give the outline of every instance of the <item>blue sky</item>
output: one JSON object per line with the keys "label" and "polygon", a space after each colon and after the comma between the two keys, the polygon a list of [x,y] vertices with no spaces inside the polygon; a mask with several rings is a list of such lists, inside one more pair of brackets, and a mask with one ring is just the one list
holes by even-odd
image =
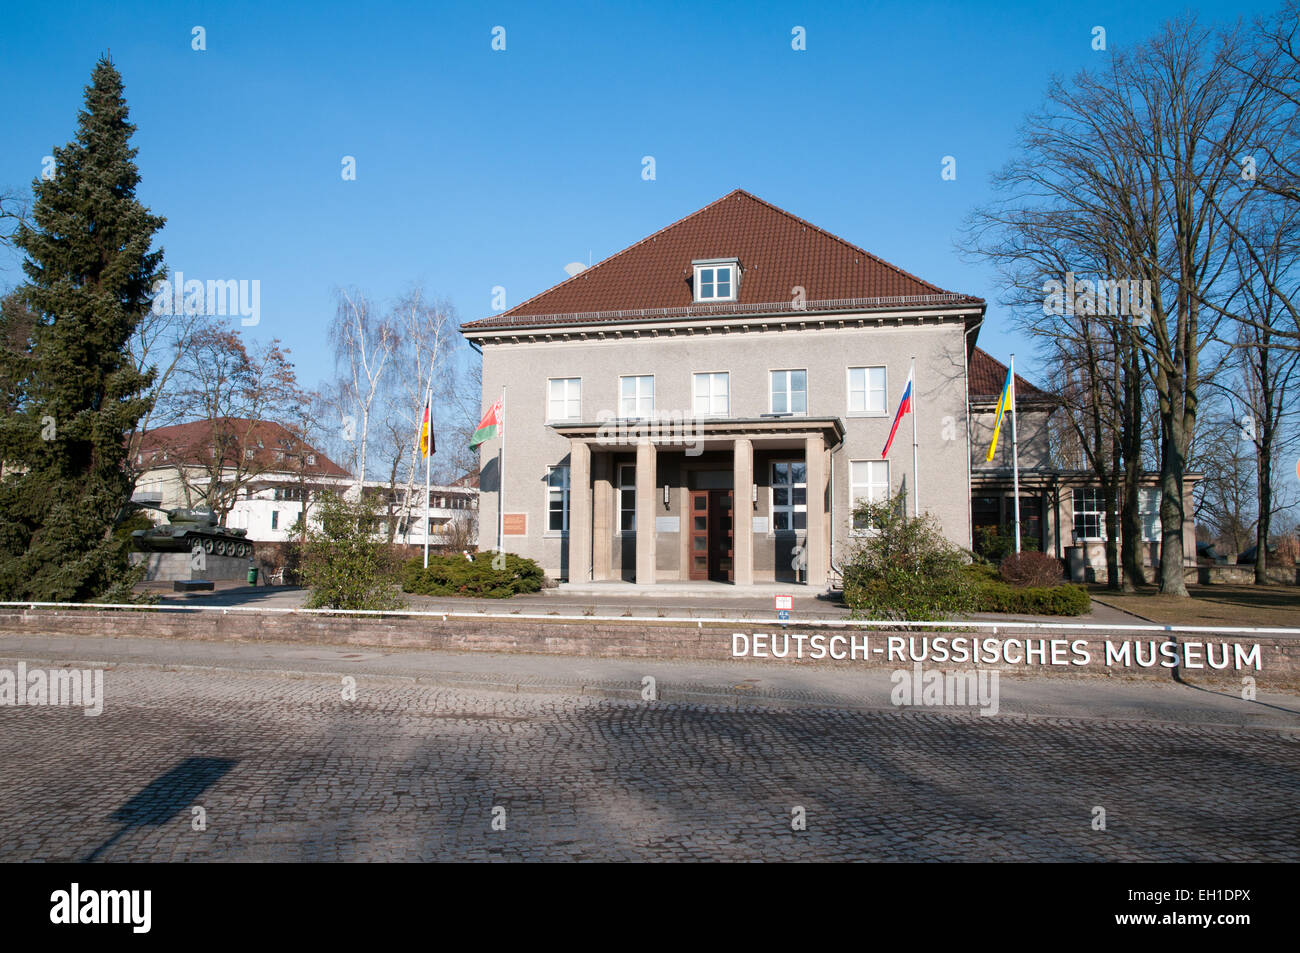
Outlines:
{"label": "blue sky", "polygon": [[[245,334],[286,342],[307,385],[332,375],[333,362],[325,336],[336,285],[355,286],[386,302],[416,283],[453,301],[463,321],[490,315],[492,287],[504,285],[511,306],[563,279],[565,263],[600,259],[740,186],[946,289],[999,298],[994,270],[956,254],[959,227],[970,209],[987,199],[989,174],[1011,158],[1017,123],[1038,102],[1053,71],[1068,74],[1110,55],[1091,50],[1092,27],[1105,26],[1110,50],[1141,40],[1188,6],[1159,1],[1087,3],[606,4],[128,3],[7,5],[0,35],[0,106],[5,128],[0,187],[27,188],[53,145],[69,140],[95,58],[108,49],[123,75],[139,148],[142,200],[169,221],[161,237],[169,267],[191,277],[261,280],[261,324]],[[1002,309],[992,303],[980,345],[1035,378],[1031,348],[1007,331]],[[1205,21],[1226,21],[1243,13],[1238,5],[1206,2],[1195,7]],[[0,286],[22,280],[13,256],[0,260]],[[939,167],[946,154],[957,158],[957,180],[942,181]],[[493,27],[506,27],[506,51],[491,50]],[[795,25],[806,28],[806,51],[790,49]],[[344,155],[356,157],[356,181],[340,176]],[[192,27],[206,30],[206,51],[191,50]],[[656,180],[640,177],[645,155],[656,158]]]}

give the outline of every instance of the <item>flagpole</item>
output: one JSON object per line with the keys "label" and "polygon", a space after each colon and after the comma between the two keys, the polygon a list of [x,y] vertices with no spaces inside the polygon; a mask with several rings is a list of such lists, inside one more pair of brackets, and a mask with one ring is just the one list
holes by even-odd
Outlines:
{"label": "flagpole", "polygon": [[1018,468],[1017,423],[1015,392],[1014,356],[1012,353],[1010,361],[1008,390],[1010,394],[1011,434],[1013,453],[1014,528],[1015,540],[1015,551],[1018,555],[1021,551],[1021,525]]}
{"label": "flagpole", "polygon": [[504,522],[505,500],[505,484],[504,473],[506,440],[504,420],[505,385],[503,385],[499,417],[500,439],[498,477],[499,481],[498,506],[498,554],[504,554]]}
{"label": "flagpole", "polygon": [[912,389],[911,398],[911,413],[913,420],[913,481],[914,517],[919,518],[918,455],[917,422],[918,405],[917,398],[917,383],[915,377],[915,359],[913,356],[909,374]]}
{"label": "flagpole", "polygon": [[426,394],[426,403],[425,412],[428,416],[427,423],[422,422],[422,429],[427,426],[427,433],[423,433],[423,451],[425,456],[426,470],[426,477],[423,512],[424,516],[424,568],[428,568],[429,543],[430,531],[429,499],[430,489],[430,446],[432,439],[431,386]]}

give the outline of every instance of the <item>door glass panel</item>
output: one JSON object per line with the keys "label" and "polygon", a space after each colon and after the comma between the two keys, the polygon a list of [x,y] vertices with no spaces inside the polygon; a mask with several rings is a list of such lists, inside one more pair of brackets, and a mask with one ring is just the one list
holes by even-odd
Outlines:
{"label": "door glass panel", "polygon": [[694,529],[702,532],[707,530],[707,517],[703,516],[696,516],[694,519]]}
{"label": "door glass panel", "polygon": [[693,545],[692,549],[702,551],[706,549],[707,538],[703,536],[692,536]]}

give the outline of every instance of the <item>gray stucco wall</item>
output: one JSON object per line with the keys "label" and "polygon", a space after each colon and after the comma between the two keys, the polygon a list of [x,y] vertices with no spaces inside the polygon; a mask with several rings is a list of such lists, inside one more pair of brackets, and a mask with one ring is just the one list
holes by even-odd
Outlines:
{"label": "gray stucco wall", "polygon": [[[581,420],[591,422],[617,414],[620,375],[654,375],[656,411],[692,413],[694,372],[730,372],[730,417],[754,419],[770,412],[770,370],[806,369],[808,373],[808,417],[840,417],[845,427],[845,440],[832,454],[826,493],[835,562],[840,562],[849,543],[849,461],[878,460],[905,384],[911,358],[915,356],[921,507],[938,518],[947,536],[959,545],[969,545],[969,497],[963,324],[956,319],[920,326],[735,331],[582,341],[561,340],[511,343],[483,342],[483,408],[505,392],[506,450],[506,513],[526,513],[528,536],[505,536],[506,549],[538,560],[551,576],[565,574],[566,544],[560,536],[545,532],[547,466],[568,464],[569,441],[547,426],[547,380],[553,378],[582,378]],[[886,412],[871,417],[848,414],[848,366],[886,366]],[[496,546],[498,440],[481,446],[481,548]],[[889,457],[892,492],[906,491],[910,502],[916,484],[912,469],[912,420],[904,418]],[[761,488],[753,515],[771,520],[770,459],[802,457],[802,447],[774,450],[755,440],[755,480]],[[680,487],[677,466],[696,462],[680,456],[680,448],[664,448],[658,455],[657,514],[681,517],[685,496],[674,490],[667,510],[662,505],[662,482]],[[777,555],[776,538],[770,533],[755,535],[755,581],[771,580]],[[656,561],[660,578],[676,578],[680,565],[680,536],[660,535]],[[613,547],[614,573],[636,550],[615,539]],[[633,462],[635,450],[627,448],[621,462]]]}

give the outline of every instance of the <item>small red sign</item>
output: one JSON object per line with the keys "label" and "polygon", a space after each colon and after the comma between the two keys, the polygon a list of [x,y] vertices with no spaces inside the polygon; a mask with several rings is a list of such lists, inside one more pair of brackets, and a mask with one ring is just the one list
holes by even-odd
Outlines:
{"label": "small red sign", "polygon": [[793,610],[793,595],[775,595],[775,608],[777,611],[784,610]]}

